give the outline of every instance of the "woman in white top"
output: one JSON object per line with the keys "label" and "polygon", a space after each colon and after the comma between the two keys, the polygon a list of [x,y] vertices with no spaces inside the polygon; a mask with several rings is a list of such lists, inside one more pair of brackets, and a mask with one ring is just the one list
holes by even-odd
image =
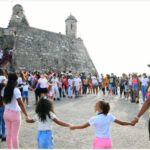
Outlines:
{"label": "woman in white top", "polygon": [[110,109],[109,103],[102,101],[98,101],[95,106],[95,110],[97,113],[97,115],[90,118],[88,122],[84,124],[80,125],[76,125],[70,126],[70,129],[82,129],[87,127],[92,126],[95,128],[96,136],[94,140],[93,141],[93,149],[99,149],[112,148],[112,142],[110,134],[110,126],[111,122],[114,122],[121,125],[133,125],[132,123],[128,122],[124,122],[116,119],[113,115],[108,113]]}
{"label": "woman in white top", "polygon": [[[37,89],[39,86],[39,95],[42,96],[47,95],[48,91],[48,84],[49,86],[48,81],[45,75],[43,74],[41,74],[41,76],[38,81],[36,87]],[[35,90],[36,90],[36,89],[35,88]]]}
{"label": "woman in white top", "polygon": [[5,105],[4,118],[6,124],[7,132],[6,138],[7,146],[10,149],[18,149],[19,147],[19,141],[18,136],[19,138],[19,132],[21,121],[21,115],[20,111],[22,110],[27,120],[29,119],[23,103],[20,90],[16,87],[17,85],[17,80],[18,78],[16,74],[14,73],[10,73],[8,76],[8,80],[7,84],[5,88],[4,87],[1,94],[3,98],[3,100]]}

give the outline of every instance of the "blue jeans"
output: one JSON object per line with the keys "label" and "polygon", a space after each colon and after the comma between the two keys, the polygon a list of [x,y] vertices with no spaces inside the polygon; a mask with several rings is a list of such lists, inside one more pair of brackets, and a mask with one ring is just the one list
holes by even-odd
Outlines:
{"label": "blue jeans", "polygon": [[53,140],[52,131],[50,130],[43,131],[45,130],[41,131],[38,131],[38,135],[37,139],[38,143],[38,148],[41,149],[52,149],[53,147]]}
{"label": "blue jeans", "polygon": [[142,86],[142,90],[141,88],[143,100],[144,102],[146,99],[147,86]]}
{"label": "blue jeans", "polygon": [[5,124],[3,116],[4,112],[4,106],[0,106],[0,136],[1,134],[3,139],[5,136]]}

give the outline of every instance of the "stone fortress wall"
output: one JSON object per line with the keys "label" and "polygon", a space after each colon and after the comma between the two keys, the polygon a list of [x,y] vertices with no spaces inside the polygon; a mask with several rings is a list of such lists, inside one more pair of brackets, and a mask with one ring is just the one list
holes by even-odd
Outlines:
{"label": "stone fortress wall", "polygon": [[28,22],[25,17],[23,9],[21,5],[18,4],[13,7],[13,13],[11,19],[9,23],[8,28],[4,29],[5,28],[0,28],[0,47],[5,48],[14,48],[13,56],[13,60],[10,65],[15,69],[19,69],[23,68],[29,70],[48,70],[52,69],[53,70],[62,71],[67,70],[67,71],[71,70],[74,72],[78,72],[97,73],[96,69],[81,38],[76,38],[77,32],[77,21],[74,16],[71,15],[65,20],[66,24],[66,36],[60,33],[56,33],[39,29],[32,27],[30,27]]}

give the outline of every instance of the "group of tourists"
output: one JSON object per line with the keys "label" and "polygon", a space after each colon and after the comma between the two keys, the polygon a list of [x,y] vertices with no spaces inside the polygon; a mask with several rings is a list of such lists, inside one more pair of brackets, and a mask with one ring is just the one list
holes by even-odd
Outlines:
{"label": "group of tourists", "polygon": [[107,75],[104,78],[102,74],[102,79],[101,86],[103,93],[103,95],[105,95],[105,91],[107,88],[108,94],[109,95],[120,95],[120,98],[124,98],[126,100],[130,100],[130,102],[134,102],[139,103],[140,93],[141,91],[142,95],[142,103],[146,100],[150,93],[150,76],[146,75],[146,73],[139,75],[135,73],[127,75],[126,74],[122,74],[121,78],[114,75],[115,74]]}
{"label": "group of tourists", "polygon": [[[52,121],[61,126],[68,127],[72,130],[77,129],[81,129],[85,128],[89,126],[94,126],[96,131],[96,138],[94,139],[93,146],[94,149],[101,148],[112,148],[112,144],[109,127],[111,122],[114,122],[121,125],[130,125],[134,126],[138,121],[139,117],[143,114],[150,104],[145,100],[150,98],[149,94],[150,90],[149,78],[144,72],[140,77],[136,74],[128,75],[123,74],[121,78],[113,74],[104,76],[96,74],[87,74],[83,73],[61,72],[60,73],[52,72],[45,73],[22,71],[13,73],[5,71],[0,68],[0,137],[2,141],[6,141],[8,149],[15,148],[19,148],[19,131],[21,124],[21,110],[25,117],[26,123],[31,123],[38,122],[38,136],[37,138],[38,148],[53,148],[52,125]],[[104,97],[107,93],[107,95],[120,95],[120,97],[124,96],[125,99],[131,98],[131,102],[139,102],[139,93],[140,89],[142,92],[142,98],[144,103],[142,112],[141,112],[131,121],[123,121],[116,119],[116,117],[109,113],[110,107],[108,103],[99,99],[96,103],[94,110],[96,113],[96,115],[89,119],[87,123],[80,125],[73,125],[70,123],[65,122],[61,120],[55,115],[53,105],[54,101],[58,101],[64,98],[75,99],[88,94],[92,94],[97,95],[99,91],[102,91]],[[34,119],[28,115],[28,108],[30,108],[29,93],[29,89],[35,93],[35,102],[36,106],[35,111],[37,115]]]}
{"label": "group of tourists", "polygon": [[140,95],[140,91],[142,95],[142,103],[146,100],[150,93],[150,76],[147,76],[146,73],[140,74],[142,75],[138,75],[135,73],[127,75],[123,73],[121,77],[118,77],[112,73],[111,75],[107,74],[106,76],[95,74],[90,74],[92,73],[87,74],[83,73],[72,73],[71,71],[67,72],[58,72],[60,73],[52,72],[47,72],[43,73],[35,72],[32,73],[27,71],[22,71],[17,73],[18,77],[18,85],[21,91],[24,101],[26,101],[27,107],[29,107],[28,98],[28,90],[32,90],[36,93],[35,94],[36,105],[41,93],[45,94],[52,100],[60,100],[66,97],[70,99],[75,98],[77,98],[85,95],[92,94],[97,95],[100,90],[103,94],[103,96],[113,96],[117,95],[126,100],[133,102],[139,103]]}

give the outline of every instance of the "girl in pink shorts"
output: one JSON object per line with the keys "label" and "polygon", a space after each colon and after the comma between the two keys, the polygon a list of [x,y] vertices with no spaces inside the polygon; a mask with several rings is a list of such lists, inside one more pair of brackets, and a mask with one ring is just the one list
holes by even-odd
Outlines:
{"label": "girl in pink shorts", "polygon": [[95,128],[96,136],[93,141],[93,149],[108,149],[112,148],[112,142],[110,134],[110,126],[111,122],[114,122],[120,125],[134,125],[130,122],[126,122],[116,119],[116,117],[109,113],[110,107],[109,103],[102,101],[97,101],[95,105],[95,109],[96,115],[90,118],[88,122],[84,124],[80,125],[71,125],[70,128],[71,130],[78,129],[82,129],[87,127],[92,126]]}

